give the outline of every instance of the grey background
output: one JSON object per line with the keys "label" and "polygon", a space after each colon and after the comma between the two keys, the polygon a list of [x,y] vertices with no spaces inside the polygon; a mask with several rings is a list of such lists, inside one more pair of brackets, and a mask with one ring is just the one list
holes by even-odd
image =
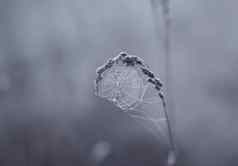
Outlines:
{"label": "grey background", "polygon": [[[126,115],[111,104],[94,96],[93,91],[93,81],[95,77],[95,69],[109,58],[124,50],[143,58],[153,71],[160,76],[161,80],[165,79],[164,67],[165,62],[162,44],[163,27],[161,16],[155,18],[158,22],[157,26],[152,14],[150,2],[146,0],[50,0],[0,0],[0,166],[68,166],[72,165],[83,166],[100,165],[107,166],[145,166],[162,165],[164,157],[164,148],[159,145],[157,140],[148,131]],[[179,152],[178,165],[187,166],[226,166],[238,164],[238,134],[237,123],[238,90],[237,86],[238,78],[238,46],[237,1],[233,0],[226,1],[218,0],[172,0],[171,4],[172,20],[172,58],[173,88],[176,111],[175,131]]]}

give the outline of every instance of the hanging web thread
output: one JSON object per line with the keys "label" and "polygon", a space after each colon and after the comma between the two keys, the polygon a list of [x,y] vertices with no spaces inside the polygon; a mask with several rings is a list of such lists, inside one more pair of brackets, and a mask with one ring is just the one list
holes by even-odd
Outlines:
{"label": "hanging web thread", "polygon": [[[174,154],[175,145],[173,139],[169,118],[164,97],[161,90],[162,84],[158,78],[152,73],[142,59],[136,56],[129,55],[123,51],[122,53],[110,60],[105,64],[97,69],[97,77],[95,83],[95,92],[97,96],[104,98],[111,102],[124,111],[130,116],[137,119],[151,122],[155,127],[161,137],[166,138],[164,132],[164,128],[162,124],[166,124],[167,131],[169,144],[171,148],[171,154],[169,154],[168,164],[175,160],[171,156],[172,152]],[[153,109],[146,106],[156,103],[162,105],[162,109],[158,111],[158,105],[156,105],[154,112],[149,110]]]}

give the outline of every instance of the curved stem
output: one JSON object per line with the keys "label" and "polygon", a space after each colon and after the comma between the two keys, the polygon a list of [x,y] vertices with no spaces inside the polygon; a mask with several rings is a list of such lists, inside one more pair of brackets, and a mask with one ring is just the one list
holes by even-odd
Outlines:
{"label": "curved stem", "polygon": [[[166,122],[167,126],[168,132],[171,151],[171,153],[169,153],[168,161],[168,165],[171,166],[175,164],[176,162],[176,147],[173,134],[171,126],[170,119],[168,114],[167,107],[163,94],[160,91],[159,95],[162,101],[162,103],[164,111],[165,116],[167,123]],[[171,155],[173,156],[170,156]]]}
{"label": "curved stem", "polygon": [[[152,9],[152,13],[154,17],[155,25],[155,29],[158,34],[158,37],[160,37],[159,33],[158,33],[160,29],[158,28],[159,26],[159,21],[158,13],[156,12],[160,2],[160,4],[162,8],[162,15],[164,23],[165,30],[164,37],[164,43],[165,65],[165,73],[166,77],[165,82],[166,88],[166,92],[167,106],[164,97],[161,92],[159,95],[163,103],[163,107],[165,115],[167,120],[167,124],[171,148],[172,155],[169,154],[168,161],[168,165],[174,165],[176,161],[175,162],[176,154],[176,149],[171,124],[174,128],[175,127],[174,102],[173,104],[172,88],[171,59],[171,37],[170,30],[171,26],[170,9],[170,0],[150,0],[151,5]],[[170,121],[171,121],[172,119],[173,125],[172,125]]]}

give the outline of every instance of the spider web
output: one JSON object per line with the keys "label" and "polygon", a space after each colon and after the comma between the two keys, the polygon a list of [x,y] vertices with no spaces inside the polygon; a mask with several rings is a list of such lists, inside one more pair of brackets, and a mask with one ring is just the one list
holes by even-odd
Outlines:
{"label": "spider web", "polygon": [[136,56],[129,55],[126,53],[121,53],[113,59],[108,60],[108,62],[102,66],[97,69],[97,77],[95,83],[95,92],[97,96],[104,98],[109,101],[113,103],[123,111],[127,113],[131,117],[136,120],[153,134],[160,141],[170,146],[174,151],[174,144],[170,127],[164,98],[161,91],[162,85],[158,78],[156,78],[147,65],[145,65],[142,59]]}

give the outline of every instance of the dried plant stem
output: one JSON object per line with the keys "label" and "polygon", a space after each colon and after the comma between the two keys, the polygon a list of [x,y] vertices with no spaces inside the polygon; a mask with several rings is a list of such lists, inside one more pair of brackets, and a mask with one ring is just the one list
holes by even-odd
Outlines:
{"label": "dried plant stem", "polygon": [[172,76],[172,64],[171,59],[172,61],[171,52],[171,30],[171,26],[170,13],[169,4],[169,0],[161,0],[164,2],[163,5],[163,18],[165,27],[164,42],[165,61],[165,71],[166,79],[165,83],[166,91],[166,97],[168,106],[169,114],[170,112],[170,117],[173,121],[173,125],[175,123],[174,106],[172,87],[172,81],[173,83]]}
{"label": "dried plant stem", "polygon": [[[176,147],[174,139],[173,130],[175,126],[175,119],[174,104],[172,92],[172,76],[171,69],[172,71],[171,58],[171,28],[170,7],[170,0],[151,0],[150,3],[151,1],[152,10],[154,18],[156,31],[159,31],[158,24],[159,26],[159,20],[157,15],[158,13],[156,12],[159,5],[159,3],[162,9],[162,17],[164,25],[164,34],[163,38],[165,61],[165,76],[166,98],[166,102],[162,94],[160,94],[161,100],[162,98],[164,112],[167,120],[167,125],[171,148],[171,150],[174,156],[172,157],[176,157]],[[168,162],[168,165],[175,165],[175,160],[173,164]]]}
{"label": "dried plant stem", "polygon": [[[161,0],[163,19],[165,28],[164,39],[164,43],[165,61],[165,65],[166,81],[166,85],[165,83],[166,89],[166,97],[168,106],[166,106],[166,102],[165,102],[164,98],[161,98],[163,101],[164,110],[166,118],[168,121],[167,125],[168,125],[169,134],[171,146],[173,152],[172,157],[176,158],[175,153],[176,155],[176,147],[173,134],[173,129],[175,126],[175,119],[174,104],[172,90],[172,76],[171,69],[172,71],[171,58],[171,27],[170,8],[170,0]],[[172,163],[167,163],[173,165],[175,164],[175,161],[170,162]],[[172,123],[171,121],[172,119]],[[171,126],[172,124],[172,128]]]}
{"label": "dried plant stem", "polygon": [[172,151],[169,153],[168,160],[168,164],[169,166],[173,166],[176,162],[176,147],[173,134],[171,126],[171,123],[168,113],[166,102],[162,93],[159,93],[160,98],[161,98],[164,111],[166,122],[167,120],[167,126],[169,138],[170,150]]}

